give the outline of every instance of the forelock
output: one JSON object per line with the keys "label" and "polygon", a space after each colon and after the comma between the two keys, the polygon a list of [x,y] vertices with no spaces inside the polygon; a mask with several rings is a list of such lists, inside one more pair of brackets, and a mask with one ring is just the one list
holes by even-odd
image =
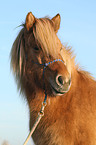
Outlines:
{"label": "forelock", "polygon": [[43,19],[36,19],[35,25],[33,27],[33,31],[35,38],[40,45],[44,53],[45,54],[49,55],[53,55],[54,53],[54,57],[56,55],[56,51],[57,47],[56,49],[57,45],[56,46],[58,39],[58,38],[55,32],[53,27],[52,26],[52,21],[50,19],[46,18],[41,18]]}

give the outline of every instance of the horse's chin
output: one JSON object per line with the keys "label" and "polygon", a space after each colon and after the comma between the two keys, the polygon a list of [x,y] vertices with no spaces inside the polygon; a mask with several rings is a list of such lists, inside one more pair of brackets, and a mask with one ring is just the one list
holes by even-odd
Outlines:
{"label": "horse's chin", "polygon": [[59,91],[55,88],[51,86],[52,94],[55,96],[61,96],[68,92],[69,91],[71,84],[67,89],[63,91]]}
{"label": "horse's chin", "polygon": [[51,87],[52,91],[52,94],[55,96],[60,96],[65,94],[67,92],[62,92],[64,91],[60,92],[55,89],[56,88]]}

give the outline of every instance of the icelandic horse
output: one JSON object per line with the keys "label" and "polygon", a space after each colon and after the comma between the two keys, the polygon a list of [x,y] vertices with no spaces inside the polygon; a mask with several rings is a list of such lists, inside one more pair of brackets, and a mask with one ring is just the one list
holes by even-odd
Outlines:
{"label": "icelandic horse", "polygon": [[[44,98],[45,94],[44,93],[46,89],[47,97],[47,104],[44,115],[32,136],[34,141],[36,145],[96,145],[96,83],[95,79],[91,77],[91,76],[88,72],[81,70],[79,66],[75,62],[75,57],[72,53],[71,48],[66,46],[63,46],[57,35],[58,30],[60,26],[60,15],[58,14],[51,19],[47,17],[41,18],[36,18],[30,11],[26,17],[25,24],[22,25],[23,28],[21,30],[13,44],[11,52],[11,64],[17,83],[17,85],[20,91],[25,97],[29,107],[30,117],[30,129],[31,129],[36,119],[41,107],[41,104]],[[49,63],[44,70],[44,64]]]}

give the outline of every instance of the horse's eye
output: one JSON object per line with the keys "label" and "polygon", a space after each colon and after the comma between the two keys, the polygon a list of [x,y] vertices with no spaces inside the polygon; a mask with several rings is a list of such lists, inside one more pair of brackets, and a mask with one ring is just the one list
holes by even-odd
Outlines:
{"label": "horse's eye", "polygon": [[39,48],[37,46],[33,48],[35,51],[39,51]]}

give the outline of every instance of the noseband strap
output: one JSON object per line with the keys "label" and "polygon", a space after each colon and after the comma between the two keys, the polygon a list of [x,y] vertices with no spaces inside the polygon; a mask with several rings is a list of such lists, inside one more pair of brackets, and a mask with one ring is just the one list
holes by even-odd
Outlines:
{"label": "noseband strap", "polygon": [[44,63],[40,64],[37,62],[31,61],[34,63],[45,67],[45,69],[48,65],[58,61],[62,61],[60,62],[64,63],[63,60],[59,59],[57,59],[52,61],[51,61],[47,63]]}
{"label": "noseband strap", "polygon": [[49,66],[48,65],[58,61],[62,61],[60,62],[64,63],[61,59],[57,59],[55,60],[54,60],[44,64],[45,67]]}

